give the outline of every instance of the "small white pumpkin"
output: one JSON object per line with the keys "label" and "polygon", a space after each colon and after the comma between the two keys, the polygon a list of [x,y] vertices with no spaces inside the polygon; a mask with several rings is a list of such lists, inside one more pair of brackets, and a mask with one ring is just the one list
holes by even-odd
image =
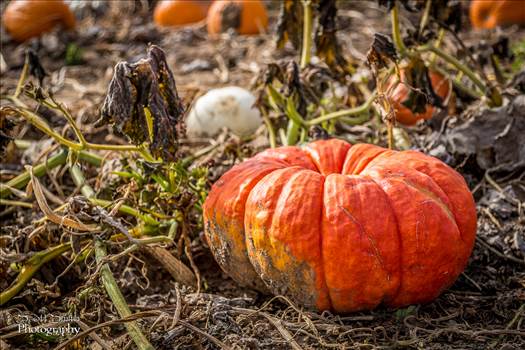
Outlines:
{"label": "small white pumpkin", "polygon": [[187,133],[190,137],[201,136],[213,136],[217,134],[224,128],[228,129],[238,136],[248,136],[254,132],[263,123],[259,111],[254,105],[256,98],[252,93],[245,89],[239,87],[231,86],[211,90],[199,98],[194,104],[186,120],[186,127]]}

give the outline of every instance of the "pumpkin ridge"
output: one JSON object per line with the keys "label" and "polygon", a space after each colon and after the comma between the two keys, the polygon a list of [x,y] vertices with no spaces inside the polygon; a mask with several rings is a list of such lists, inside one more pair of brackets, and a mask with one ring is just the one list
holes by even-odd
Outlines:
{"label": "pumpkin ridge", "polygon": [[[277,170],[285,168],[287,166],[282,162],[265,159],[261,161],[249,161],[235,165],[230,170],[239,171],[227,182],[220,179],[213,185],[212,189],[227,186],[239,177],[254,176],[250,181],[248,192],[243,199],[236,203],[232,204],[224,201],[225,192],[210,191],[204,206],[204,213],[210,211],[210,214],[204,216],[205,225],[210,233],[207,237],[209,246],[221,268],[225,271],[236,281],[240,283],[262,291],[266,291],[260,277],[256,275],[255,271],[244,271],[245,275],[250,275],[254,279],[247,282],[249,283],[244,282],[239,274],[233,272],[232,268],[241,270],[245,267],[240,265],[245,265],[242,261],[247,262],[247,268],[253,268],[246,251],[246,236],[244,215],[246,206],[246,202],[249,194],[261,179]],[[227,211],[242,212],[242,217],[236,222],[226,223],[224,218]],[[235,236],[232,232],[238,231],[242,231],[244,247],[237,247],[240,243],[234,239],[228,240]],[[228,266],[231,260],[237,263],[236,266]],[[214,239],[222,244],[213,244]],[[237,254],[245,255],[245,259]],[[240,195],[241,190],[236,196]],[[239,206],[238,210],[234,209]]]}
{"label": "pumpkin ridge", "polygon": [[[329,305],[329,309],[333,309],[333,304],[328,285],[326,278],[325,268],[325,264],[323,250],[323,220],[325,208],[324,196],[326,176],[322,175],[323,178],[321,192],[322,196],[321,197],[321,202],[322,206],[320,211],[319,226],[319,245],[321,260],[320,258],[321,266],[321,270],[323,275],[322,278],[328,301]],[[309,152],[304,152],[307,153]]]}
{"label": "pumpkin ridge", "polygon": [[[322,223],[324,204],[324,185],[326,178],[320,171],[315,172],[315,171],[297,166],[299,171],[288,179],[279,194],[275,211],[276,213],[280,205],[279,203],[283,200],[282,197],[284,190],[289,183],[293,181],[300,176],[305,172],[313,172],[319,174],[322,180],[321,183],[321,187],[319,193],[321,193],[320,202],[321,202],[321,206],[319,222],[319,226],[321,229],[318,230],[319,250],[320,257],[319,262],[319,268],[320,276],[314,276],[314,280],[318,288],[324,289],[327,299],[328,305],[328,309],[332,309],[332,299],[331,301],[329,290],[326,282],[323,255],[322,247]],[[274,225],[273,220],[275,220],[275,212],[272,220],[272,226]],[[290,168],[297,167],[295,166],[291,166]],[[322,295],[319,292],[318,295]],[[302,151],[307,154],[309,153]],[[306,264],[311,267],[308,263]],[[289,247],[286,248],[290,249]]]}
{"label": "pumpkin ridge", "polygon": [[[463,243],[465,243],[458,225],[457,224],[456,218],[451,208],[438,196],[430,190],[414,183],[406,178],[403,173],[398,174],[400,175],[392,174],[394,176],[388,176],[385,178],[389,178],[400,179],[404,183],[409,186],[417,190],[425,195],[438,204],[439,207],[443,209],[443,210],[454,224],[458,231],[460,239]],[[450,199],[446,192],[441,188],[431,176],[414,168],[410,167],[410,169],[429,179],[444,195],[452,206]]]}
{"label": "pumpkin ridge", "polygon": [[[297,199],[299,186],[303,178],[302,183],[307,183],[303,177],[314,175],[319,183],[324,182],[324,177],[315,171],[297,166],[292,166],[285,168],[279,169],[279,174],[274,173],[265,175],[251,191],[247,201],[245,219],[246,245],[249,251],[248,257],[251,264],[266,285],[276,294],[290,295],[295,301],[302,302],[314,307],[327,309],[327,290],[321,258],[321,252],[310,254],[312,249],[305,250],[304,243],[312,248],[319,247],[320,231],[310,226],[307,232],[309,238],[301,242],[302,226],[296,218],[304,216],[304,212],[298,213],[290,210],[289,201],[293,198]],[[289,224],[288,229],[281,229],[284,216],[295,217]],[[255,207],[269,212],[262,218],[257,218],[253,211]],[[322,211],[322,196],[318,200],[319,211]],[[316,294],[310,293],[312,287],[316,289]],[[296,271],[291,275],[285,275],[291,271]],[[314,186],[317,192],[321,193],[319,188]],[[284,267],[294,265],[294,269]],[[258,192],[261,188],[265,192]],[[317,233],[312,236],[313,231]],[[266,242],[261,245],[262,240]]]}
{"label": "pumpkin ridge", "polygon": [[[449,178],[453,179],[453,187],[455,191],[463,187],[466,193],[470,193],[468,186],[463,177],[456,171],[441,161],[433,157],[429,157],[417,151],[406,151],[407,155],[412,155],[417,156],[418,160],[424,163],[410,165],[411,168],[430,177],[434,182],[437,187],[441,189],[445,196],[451,204],[451,210],[456,220],[461,238],[463,242],[468,244],[469,238],[472,234],[470,230],[466,227],[464,223],[460,225],[462,221],[458,214],[464,210],[464,206],[455,206],[460,204],[469,205],[466,203],[457,203],[457,201],[452,200],[452,196],[449,194],[450,190],[450,183],[447,187],[447,192],[444,187],[439,184],[444,182],[443,181],[439,181],[434,178],[434,176]],[[440,171],[431,175],[432,169],[438,169]],[[473,231],[477,231],[475,227]],[[458,191],[462,193],[464,191]]]}
{"label": "pumpkin ridge", "polygon": [[[396,230],[398,238],[399,246],[399,250],[403,253],[403,236],[400,229],[399,222],[396,212],[393,207],[392,202],[388,193],[384,190],[379,181],[370,175],[365,175],[365,177],[376,183],[379,189],[384,192],[386,200],[391,209],[394,218],[396,223]],[[399,281],[398,286],[396,292],[389,296],[385,297],[383,301],[388,307],[388,300],[395,300],[398,296],[401,290],[402,282],[403,284],[402,262],[403,254],[399,254],[398,267]]]}
{"label": "pumpkin ridge", "polygon": [[[437,196],[432,192],[425,189],[420,189],[432,199],[437,202],[437,204],[444,209],[447,214],[455,224],[459,234],[459,237],[462,243],[465,243],[462,233],[457,223],[456,216],[453,210]],[[427,176],[434,184],[438,188],[442,191],[444,195],[448,200],[452,207],[452,202],[449,196],[437,182],[429,175],[416,169],[412,168],[414,170],[423,175]],[[413,187],[418,185],[413,184],[412,188]],[[408,179],[406,183],[408,184]]]}
{"label": "pumpkin ridge", "polygon": [[[305,154],[315,167],[316,171],[320,174],[324,176],[322,173],[320,167],[319,169],[320,164],[317,164],[317,163],[310,153],[305,148],[301,147],[298,148]],[[323,184],[324,186],[324,181]]]}
{"label": "pumpkin ridge", "polygon": [[391,275],[385,267],[383,259],[377,247],[377,245],[375,241],[366,230],[363,226],[347,209],[342,206],[339,205],[339,207],[348,218],[358,226],[360,234],[366,236],[366,237],[372,246],[373,247],[374,255],[384,271],[386,272],[389,277],[389,279]]}
{"label": "pumpkin ridge", "polygon": [[[449,210],[450,214],[453,218],[459,233],[460,239],[463,243],[466,243],[464,237],[464,235],[457,222],[457,220],[456,215],[454,210],[451,210],[454,208],[448,208],[448,205],[447,207]],[[417,169],[413,169],[429,177],[439,189],[443,192],[445,196],[449,201],[450,205],[453,206],[452,201],[449,195],[448,194],[430,175],[423,172]],[[443,205],[447,205],[444,202]]]}
{"label": "pumpkin ridge", "polygon": [[362,168],[358,175],[362,175],[364,172],[375,166],[382,161],[389,158],[389,157],[398,153],[400,153],[398,151],[386,149],[387,150],[381,153],[380,153],[374,157],[371,161],[367,163],[367,165]]}

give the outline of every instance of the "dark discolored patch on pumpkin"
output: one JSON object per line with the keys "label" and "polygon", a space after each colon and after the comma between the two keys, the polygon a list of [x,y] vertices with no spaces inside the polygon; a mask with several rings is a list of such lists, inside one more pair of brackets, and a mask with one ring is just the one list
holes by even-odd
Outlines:
{"label": "dark discolored patch on pumpkin", "polygon": [[217,223],[216,216],[212,214],[212,218],[206,219],[205,226],[209,242],[207,242],[217,262],[223,271],[227,273],[233,280],[242,285],[259,291],[265,293],[269,292],[262,280],[259,278],[249,260],[246,250],[242,249],[242,257],[235,253],[239,251],[236,241],[232,240],[229,232],[232,227],[224,227]]}
{"label": "dark discolored patch on pumpkin", "polygon": [[314,272],[307,262],[297,260],[286,245],[282,245],[281,249],[285,252],[284,255],[287,259],[286,270],[276,266],[277,261],[273,255],[262,249],[257,249],[254,244],[252,237],[249,233],[246,240],[248,255],[255,270],[270,291],[275,295],[282,295],[288,297],[295,303],[312,310],[318,310],[317,303],[318,297],[315,286],[316,277]]}
{"label": "dark discolored patch on pumpkin", "polygon": [[226,32],[230,28],[237,30],[239,29],[241,25],[242,5],[235,3],[230,3],[225,6],[221,13],[221,22],[220,33]]}

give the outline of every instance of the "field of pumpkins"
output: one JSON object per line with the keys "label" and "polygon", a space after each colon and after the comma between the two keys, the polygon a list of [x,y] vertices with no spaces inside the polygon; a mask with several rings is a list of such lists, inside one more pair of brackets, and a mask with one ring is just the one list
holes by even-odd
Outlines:
{"label": "field of pumpkins", "polygon": [[516,349],[525,349],[525,0],[7,0],[0,3],[0,349],[12,349]]}

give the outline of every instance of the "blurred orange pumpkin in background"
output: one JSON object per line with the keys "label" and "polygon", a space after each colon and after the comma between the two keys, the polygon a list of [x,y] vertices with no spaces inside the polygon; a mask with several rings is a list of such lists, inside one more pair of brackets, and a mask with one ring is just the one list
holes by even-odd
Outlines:
{"label": "blurred orange pumpkin in background", "polygon": [[470,5],[470,20],[473,27],[480,29],[490,29],[502,25],[521,24],[525,24],[525,1],[521,0],[473,0]]}
{"label": "blurred orange pumpkin in background", "polygon": [[226,31],[231,28],[240,34],[246,35],[257,34],[266,29],[268,25],[268,17],[266,8],[262,1],[258,0],[222,0],[213,2],[208,12],[207,19],[207,28],[209,34],[218,34]]}
{"label": "blurred orange pumpkin in background", "polygon": [[163,27],[178,26],[198,22],[206,18],[208,8],[209,8],[211,1],[195,0],[161,0],[156,6],[154,10],[154,22],[158,25]]}
{"label": "blurred orange pumpkin in background", "polygon": [[2,21],[7,31],[15,41],[22,42],[34,37],[38,37],[45,32],[49,31],[57,25],[61,24],[68,29],[74,28],[76,23],[75,18],[68,5],[61,0],[13,0],[7,6],[4,12]]}
{"label": "blurred orange pumpkin in background", "polygon": [[[415,113],[409,108],[402,104],[408,97],[411,88],[407,86],[406,73],[405,69],[400,71],[401,80],[389,93],[389,99],[395,111],[396,120],[402,124],[409,126],[414,125],[420,120],[427,120],[432,118],[435,108],[429,104],[426,107],[425,111],[422,113]],[[448,98],[450,91],[450,81],[437,72],[429,71],[429,75],[434,92],[444,101]],[[387,85],[387,90],[393,85],[397,78],[394,74],[390,79]]]}

